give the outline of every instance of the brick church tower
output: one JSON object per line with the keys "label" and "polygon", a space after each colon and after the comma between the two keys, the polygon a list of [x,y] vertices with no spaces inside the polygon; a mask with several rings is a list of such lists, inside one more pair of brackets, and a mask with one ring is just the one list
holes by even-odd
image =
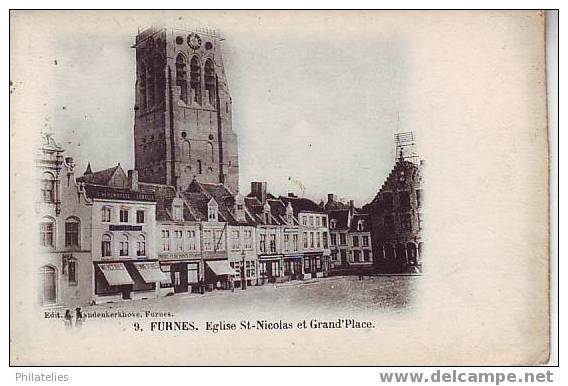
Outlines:
{"label": "brick church tower", "polygon": [[238,152],[237,137],[232,128],[232,102],[228,89],[221,52],[220,38],[213,30],[200,30],[192,31],[179,29],[151,27],[140,32],[136,38],[136,84],[134,138],[135,152],[135,167],[139,172],[139,181],[174,185],[186,190],[193,178],[203,183],[224,183],[235,195],[238,190]]}

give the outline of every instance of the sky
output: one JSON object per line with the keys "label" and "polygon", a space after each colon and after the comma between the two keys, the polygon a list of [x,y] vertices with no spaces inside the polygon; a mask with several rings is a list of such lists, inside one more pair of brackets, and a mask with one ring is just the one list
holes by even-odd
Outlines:
{"label": "sky", "polygon": [[240,191],[248,194],[251,181],[268,181],[268,190],[277,195],[292,192],[319,202],[331,193],[362,206],[374,197],[394,163],[394,132],[413,130],[419,121],[413,119],[408,96],[412,87],[408,83],[412,70],[408,37],[383,13],[356,13],[342,14],[338,12],[307,13],[239,12],[115,12],[72,12],[53,14],[46,12],[37,15],[34,24],[38,26],[28,37],[16,36],[27,41],[29,52],[40,62],[46,90],[43,130],[50,131],[75,161],[81,174],[89,161],[94,171],[107,168],[119,162],[125,170],[134,166],[133,139],[135,69],[135,51],[131,48],[139,27],[155,23],[177,26],[208,26],[217,30],[224,38],[222,52],[233,105],[233,128],[239,139]]}

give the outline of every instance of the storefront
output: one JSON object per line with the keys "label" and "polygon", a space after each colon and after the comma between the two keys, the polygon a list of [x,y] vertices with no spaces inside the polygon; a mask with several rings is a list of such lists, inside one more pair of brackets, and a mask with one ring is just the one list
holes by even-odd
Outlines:
{"label": "storefront", "polygon": [[313,252],[315,253],[306,252],[304,255],[304,272],[306,276],[308,275],[313,278],[319,277],[323,277],[324,267],[324,258],[322,252]]}
{"label": "storefront", "polygon": [[229,264],[228,260],[211,260],[205,262],[205,280],[208,290],[212,290],[213,288],[220,289],[230,289],[234,288],[233,280],[237,273]]}
{"label": "storefront", "polygon": [[261,255],[259,258],[259,278],[260,284],[273,283],[283,280],[283,255],[273,255],[265,256]]}
{"label": "storefront", "polygon": [[200,279],[199,261],[169,261],[167,262],[161,262],[160,267],[166,276],[166,280],[162,282],[162,288],[172,288],[174,293],[199,292],[199,277]]}
{"label": "storefront", "polygon": [[166,277],[159,267],[157,261],[140,261],[100,262],[95,262],[95,292],[96,300],[101,301],[136,299],[157,296],[160,282],[166,279]]}
{"label": "storefront", "polygon": [[283,271],[284,277],[288,280],[299,280],[303,279],[303,269],[302,271],[303,254],[295,254],[293,255],[284,255],[284,273]]}

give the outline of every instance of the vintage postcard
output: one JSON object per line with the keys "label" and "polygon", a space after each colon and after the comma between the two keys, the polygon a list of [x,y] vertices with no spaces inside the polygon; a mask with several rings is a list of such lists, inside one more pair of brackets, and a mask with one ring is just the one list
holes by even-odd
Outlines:
{"label": "vintage postcard", "polygon": [[10,15],[10,311],[11,365],[534,365],[548,362],[549,351],[548,149],[544,13],[537,11],[11,11]]}

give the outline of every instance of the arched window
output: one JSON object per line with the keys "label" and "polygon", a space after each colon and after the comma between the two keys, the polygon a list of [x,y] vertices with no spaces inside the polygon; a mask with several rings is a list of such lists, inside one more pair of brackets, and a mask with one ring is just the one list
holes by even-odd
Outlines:
{"label": "arched window", "polygon": [[192,93],[192,101],[196,102],[197,104],[201,105],[201,67],[199,62],[196,56],[193,56],[190,63],[190,85]]}
{"label": "arched window", "polygon": [[205,63],[205,88],[207,92],[209,105],[215,106],[215,71],[213,61],[209,58]]}
{"label": "arched window", "polygon": [[215,162],[215,154],[213,144],[210,142],[208,142],[206,146],[207,146],[207,151],[211,156],[211,162]]}
{"label": "arched window", "polygon": [[79,236],[80,228],[80,220],[76,217],[68,217],[65,222],[65,246],[68,247],[76,247],[76,248],[80,247],[80,240]]}
{"label": "arched window", "polygon": [[51,248],[55,247],[55,222],[53,218],[49,217],[44,217],[40,225],[40,242],[41,246],[45,247],[49,247]]}
{"label": "arched window", "polygon": [[357,230],[359,231],[363,231],[365,223],[364,220],[359,220],[357,224]]}
{"label": "arched window", "polygon": [[333,219],[330,222],[330,229],[335,229],[336,227],[337,222],[335,221],[337,220]]}
{"label": "arched window", "polygon": [[101,246],[101,253],[102,257],[108,257],[112,255],[112,239],[110,235],[106,234],[105,233],[102,237]]}
{"label": "arched window", "polygon": [[140,65],[140,81],[139,85],[140,95],[140,107],[144,109],[147,107],[147,72],[146,65],[142,62]]}
{"label": "arched window", "polygon": [[180,89],[180,99],[187,104],[188,102],[188,92],[187,81],[186,66],[186,62],[185,58],[182,54],[178,54],[176,61],[176,84]]}
{"label": "arched window", "polygon": [[120,256],[129,256],[129,247],[128,236],[126,235],[122,235],[120,243]]}
{"label": "arched window", "polygon": [[186,161],[190,161],[191,159],[191,147],[190,142],[186,140],[187,141],[183,141],[182,146],[182,159]]}
{"label": "arched window", "polygon": [[139,237],[139,239],[137,242],[137,253],[136,251],[137,256],[146,256],[146,240],[144,235],[142,233]]}
{"label": "arched window", "polygon": [[49,305],[57,303],[57,271],[54,267],[46,265],[40,268],[39,274],[40,278],[40,303],[43,305]]}
{"label": "arched window", "polygon": [[48,172],[44,172],[42,177],[41,186],[41,197],[44,202],[48,202],[50,203],[55,202],[55,180],[54,175]]}

